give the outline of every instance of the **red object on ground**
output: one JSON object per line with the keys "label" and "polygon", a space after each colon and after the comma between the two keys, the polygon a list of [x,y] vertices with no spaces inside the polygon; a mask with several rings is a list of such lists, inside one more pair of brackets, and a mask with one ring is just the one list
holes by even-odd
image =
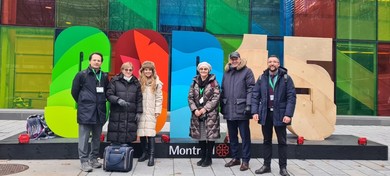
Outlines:
{"label": "red object on ground", "polygon": [[298,136],[297,140],[297,144],[300,145],[302,145],[304,142],[304,137],[302,136]]}
{"label": "red object on ground", "polygon": [[29,135],[25,133],[21,134],[20,134],[18,138],[18,140],[20,144],[24,144],[29,143],[30,139]]}
{"label": "red object on ground", "polygon": [[100,137],[100,141],[103,142],[104,142],[105,138],[105,135],[102,133]]}
{"label": "red object on ground", "polygon": [[164,143],[169,143],[170,141],[170,137],[168,135],[164,134],[162,134],[161,137],[161,142]]}
{"label": "red object on ground", "polygon": [[358,144],[361,145],[367,145],[367,138],[363,137],[359,137],[361,138],[358,138]]}

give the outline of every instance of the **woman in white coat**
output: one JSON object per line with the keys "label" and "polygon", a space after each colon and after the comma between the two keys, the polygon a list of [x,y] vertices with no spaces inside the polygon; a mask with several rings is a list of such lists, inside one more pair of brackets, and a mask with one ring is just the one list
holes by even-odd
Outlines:
{"label": "woman in white coat", "polygon": [[157,76],[155,66],[153,62],[149,61],[145,61],[142,65],[140,71],[140,78],[141,88],[143,96],[143,111],[142,115],[138,121],[138,127],[137,134],[140,138],[142,150],[143,152],[141,156],[137,161],[142,162],[149,158],[148,166],[154,166],[154,155],[155,147],[156,125],[157,117],[161,114],[162,106],[162,83]]}

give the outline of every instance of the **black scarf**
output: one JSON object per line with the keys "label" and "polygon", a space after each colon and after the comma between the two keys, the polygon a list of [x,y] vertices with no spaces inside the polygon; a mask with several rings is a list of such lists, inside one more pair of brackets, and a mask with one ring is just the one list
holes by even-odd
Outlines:
{"label": "black scarf", "polygon": [[210,73],[204,81],[203,82],[201,77],[199,74],[198,79],[198,84],[199,88],[206,88],[204,87],[208,84],[210,77]]}

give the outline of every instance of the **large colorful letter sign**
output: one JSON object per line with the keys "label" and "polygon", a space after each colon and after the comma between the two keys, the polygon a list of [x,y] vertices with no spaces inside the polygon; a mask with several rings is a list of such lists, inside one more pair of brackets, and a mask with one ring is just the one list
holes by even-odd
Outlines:
{"label": "large colorful letter sign", "polygon": [[[103,53],[104,61],[102,65],[102,70],[108,72],[110,67],[110,43],[107,37],[103,32],[96,28],[84,26],[74,26],[66,29],[60,33],[55,42],[54,55],[54,66],[52,74],[52,83],[50,87],[50,95],[47,100],[47,105],[45,108],[45,118],[52,131],[56,134],[63,137],[74,138],[78,138],[78,128],[76,114],[76,104],[71,95],[71,88],[73,79],[77,72],[88,67],[89,63],[88,57],[92,53],[97,51]],[[81,54],[84,58],[81,63],[80,59]]]}
{"label": "large colorful letter sign", "polygon": [[336,106],[334,103],[334,84],[328,71],[327,64],[331,67],[332,59],[332,38],[326,38],[294,37],[285,37],[284,40],[285,47],[284,51],[285,55],[285,65],[289,71],[289,75],[293,78],[296,89],[303,88],[309,90],[307,94],[297,94],[297,100],[295,113],[292,121],[292,125],[288,127],[291,132],[299,136],[304,136],[305,139],[312,140],[323,140],[328,137],[334,132],[336,121]]}
{"label": "large colorful letter sign", "polygon": [[133,64],[134,68],[133,74],[138,77],[139,69],[142,63],[147,60],[155,62],[156,70],[160,80],[163,82],[163,107],[162,112],[158,119],[157,118],[156,131],[157,133],[162,129],[165,124],[167,117],[167,108],[168,90],[169,84],[168,80],[169,64],[169,48],[167,43],[163,36],[157,32],[150,30],[141,30],[137,29],[128,31],[121,35],[117,42],[115,46],[115,63],[117,70],[114,71],[119,74],[121,65],[126,62],[130,62]]}
{"label": "large colorful letter sign", "polygon": [[170,134],[172,138],[188,138],[191,113],[188,106],[188,92],[194,76],[196,75],[197,57],[200,62],[206,61],[212,65],[212,69],[211,73],[215,74],[219,83],[221,83],[223,72],[223,52],[220,44],[216,38],[208,33],[200,32],[195,32],[173,31],[172,38],[172,46],[171,91],[171,96],[170,100],[171,104],[170,121]]}

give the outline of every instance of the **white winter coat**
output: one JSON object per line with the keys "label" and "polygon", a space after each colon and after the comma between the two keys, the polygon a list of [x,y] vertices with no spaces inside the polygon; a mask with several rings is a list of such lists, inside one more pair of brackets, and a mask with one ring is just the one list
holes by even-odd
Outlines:
{"label": "white winter coat", "polygon": [[138,126],[137,135],[141,137],[146,136],[154,137],[156,134],[156,129],[155,131],[157,118],[155,115],[157,113],[161,114],[162,108],[162,97],[163,99],[162,92],[162,83],[158,78],[156,81],[157,90],[153,93],[150,85],[146,87],[144,92],[143,93],[143,112],[138,122]]}

